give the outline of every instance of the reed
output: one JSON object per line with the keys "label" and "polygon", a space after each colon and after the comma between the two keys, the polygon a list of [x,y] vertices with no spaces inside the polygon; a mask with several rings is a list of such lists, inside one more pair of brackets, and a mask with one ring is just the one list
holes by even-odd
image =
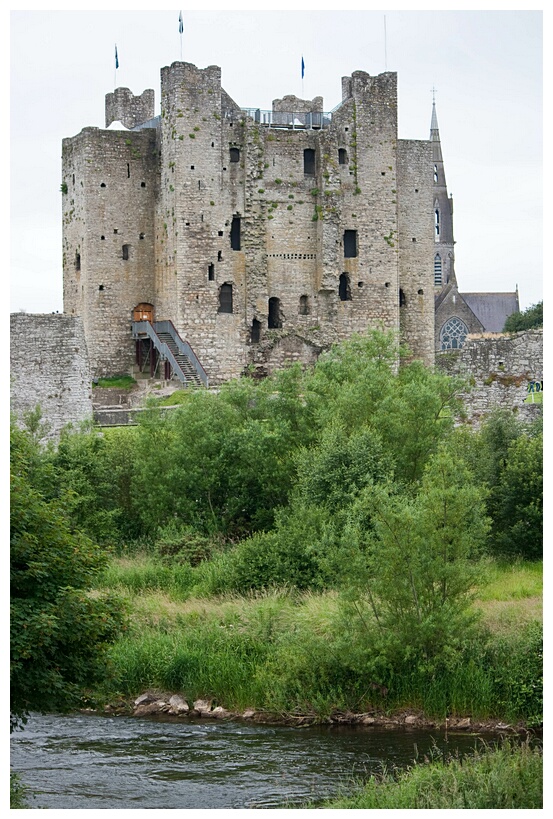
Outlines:
{"label": "reed", "polygon": [[429,761],[417,764],[397,775],[393,772],[373,777],[358,793],[325,803],[322,807],[337,809],[541,809],[543,805],[543,760],[541,749],[525,743],[521,745],[506,743],[499,747],[485,746],[462,758],[452,757],[441,758],[437,756]]}

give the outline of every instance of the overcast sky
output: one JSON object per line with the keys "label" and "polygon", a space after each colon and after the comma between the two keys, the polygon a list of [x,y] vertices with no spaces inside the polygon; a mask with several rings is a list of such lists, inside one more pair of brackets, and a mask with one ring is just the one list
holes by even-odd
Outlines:
{"label": "overcast sky", "polygon": [[[242,107],[270,108],[273,99],[290,93],[310,99],[321,94],[328,112],[341,101],[341,78],[359,69],[374,75],[386,70],[398,72],[399,138],[428,139],[434,87],[448,189],[453,196],[457,278],[461,292],[519,290],[521,310],[542,299],[542,12],[532,11],[209,11],[205,1],[201,12],[183,9],[182,59],[201,67],[220,65],[224,90]],[[61,172],[61,142],[87,126],[104,127],[104,97],[116,85],[130,88],[134,95],[153,87],[159,114],[160,68],[182,58],[177,9],[170,11],[11,11],[10,67],[11,145],[11,311],[43,312],[62,311]],[[115,76],[114,44],[121,64]],[[305,78],[301,79],[301,58],[305,61]]]}

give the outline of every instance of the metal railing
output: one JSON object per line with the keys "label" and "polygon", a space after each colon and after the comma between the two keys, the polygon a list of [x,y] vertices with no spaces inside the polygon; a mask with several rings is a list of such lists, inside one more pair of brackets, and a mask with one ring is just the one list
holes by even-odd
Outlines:
{"label": "metal railing", "polygon": [[147,335],[153,343],[161,358],[169,362],[171,366],[173,373],[184,385],[187,385],[188,381],[173,353],[168,345],[160,339],[156,331],[170,333],[179,351],[186,355],[201,381],[207,388],[208,384],[208,378],[203,368],[189,344],[181,339],[171,322],[156,322],[156,330],[149,321],[141,321],[139,322],[132,322],[132,334],[135,339],[140,335]]}
{"label": "metal railing", "polygon": [[331,112],[282,112],[250,108],[241,108],[242,113],[251,118],[257,123],[272,128],[299,129],[297,130],[314,129],[319,129],[329,127],[331,123],[332,116]]}
{"label": "metal railing", "polygon": [[154,325],[156,332],[165,332],[170,334],[177,347],[179,353],[186,356],[190,362],[204,386],[209,387],[208,377],[204,369],[196,355],[193,349],[188,342],[181,338],[174,325],[171,320],[165,320],[161,321],[156,321]]}

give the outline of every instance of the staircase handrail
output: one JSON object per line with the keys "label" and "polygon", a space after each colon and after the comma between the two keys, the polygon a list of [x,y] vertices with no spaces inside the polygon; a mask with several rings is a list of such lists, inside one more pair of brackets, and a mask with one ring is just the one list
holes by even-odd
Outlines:
{"label": "staircase handrail", "polygon": [[169,332],[173,339],[180,353],[186,355],[190,361],[200,379],[206,388],[209,386],[208,377],[204,369],[190,344],[181,337],[175,327],[171,320],[155,321],[155,329],[160,332]]}
{"label": "staircase handrail", "polygon": [[153,341],[154,345],[162,357],[169,361],[174,373],[185,386],[187,384],[187,380],[181,368],[167,344],[160,340],[152,324],[146,320],[145,321],[133,322],[132,327],[133,335],[137,335],[140,333],[145,333]]}

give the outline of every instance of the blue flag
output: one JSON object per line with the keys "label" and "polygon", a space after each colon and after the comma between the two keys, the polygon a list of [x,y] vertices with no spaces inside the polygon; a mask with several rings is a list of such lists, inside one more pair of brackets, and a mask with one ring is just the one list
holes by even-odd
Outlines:
{"label": "blue flag", "polygon": [[117,47],[115,44],[115,68],[118,69],[119,67],[118,54]]}
{"label": "blue flag", "polygon": [[179,12],[179,33],[182,34],[184,30],[182,14],[182,12]]}
{"label": "blue flag", "polygon": [[302,55],[301,70],[301,74],[303,80],[304,76],[305,66],[303,57]]}

